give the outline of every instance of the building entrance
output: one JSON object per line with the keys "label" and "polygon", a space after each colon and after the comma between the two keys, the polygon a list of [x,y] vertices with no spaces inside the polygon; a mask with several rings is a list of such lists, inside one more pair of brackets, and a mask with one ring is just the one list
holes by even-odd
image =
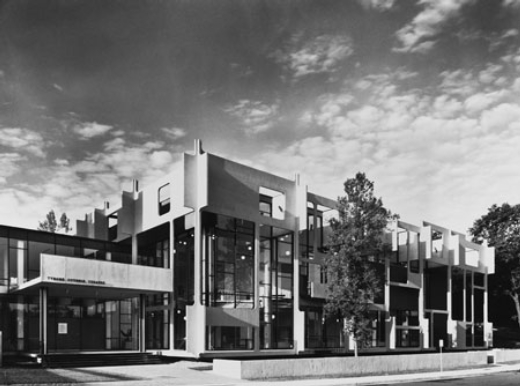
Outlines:
{"label": "building entrance", "polygon": [[54,298],[50,297],[48,302],[47,337],[49,353],[69,351],[138,350],[138,298],[119,300],[105,300],[70,298]]}

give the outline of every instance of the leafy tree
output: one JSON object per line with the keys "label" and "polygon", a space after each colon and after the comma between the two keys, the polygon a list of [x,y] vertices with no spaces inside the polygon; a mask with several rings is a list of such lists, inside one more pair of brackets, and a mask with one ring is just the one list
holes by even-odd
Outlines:
{"label": "leafy tree", "polygon": [[355,178],[349,179],[343,184],[346,196],[338,198],[338,219],[332,219],[330,223],[332,229],[332,233],[329,241],[330,247],[325,263],[328,275],[326,304],[325,311],[327,316],[339,317],[345,320],[344,334],[352,334],[355,344],[355,355],[358,355],[358,345],[365,346],[371,336],[371,305],[380,291],[380,279],[376,273],[374,265],[374,260],[383,254],[386,247],[382,235],[389,222],[393,217],[391,212],[385,209],[381,199],[374,197],[374,184],[362,173],[357,173]]}
{"label": "leafy tree", "polygon": [[510,297],[514,304],[516,312],[516,318],[520,328],[520,303],[519,299],[520,291],[520,205],[511,206],[505,202],[502,206],[493,205],[485,215],[475,221],[472,228],[468,231],[473,235],[473,242],[482,243],[485,239],[489,246],[495,247],[495,274],[490,277],[490,292],[500,295],[506,295]]}
{"label": "leafy tree", "polygon": [[73,229],[70,226],[70,220],[65,213],[62,214],[58,223],[54,210],[50,210],[46,217],[45,221],[39,223],[37,229],[40,230],[52,233],[54,233],[62,231],[67,233]]}

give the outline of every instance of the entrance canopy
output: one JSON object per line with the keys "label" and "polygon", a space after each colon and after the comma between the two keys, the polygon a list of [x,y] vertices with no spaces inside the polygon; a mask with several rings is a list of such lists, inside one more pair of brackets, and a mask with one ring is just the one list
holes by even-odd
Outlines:
{"label": "entrance canopy", "polygon": [[14,293],[27,294],[37,294],[40,287],[48,287],[50,296],[86,297],[114,299],[121,299],[136,296],[140,294],[149,294],[169,292],[173,292],[173,281],[172,270],[163,268],[135,265],[106,261],[41,254],[41,272],[40,276],[21,285]]}

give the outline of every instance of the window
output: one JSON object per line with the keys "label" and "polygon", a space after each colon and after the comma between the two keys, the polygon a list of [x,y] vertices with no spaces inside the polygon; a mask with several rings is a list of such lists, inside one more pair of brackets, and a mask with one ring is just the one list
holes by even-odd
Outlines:
{"label": "window", "polygon": [[159,210],[159,215],[167,214],[170,210],[170,184],[168,183],[159,188],[158,192]]}
{"label": "window", "polygon": [[272,217],[272,197],[271,197],[264,195],[260,195],[259,210],[261,215],[267,217]]}
{"label": "window", "polygon": [[320,284],[327,284],[328,282],[328,280],[327,267],[323,265],[321,266],[320,267]]}
{"label": "window", "polygon": [[286,199],[284,193],[267,188],[263,187],[259,187],[259,211],[262,216],[271,217],[276,219],[283,220],[285,216]]}
{"label": "window", "polygon": [[222,326],[207,326],[207,350],[250,350],[254,349],[254,327]]}
{"label": "window", "polygon": [[206,277],[204,299],[204,303],[214,307],[235,308],[253,308],[254,290],[254,223],[231,217],[209,213],[204,213],[203,219],[206,237],[206,253],[207,259],[205,263]]}

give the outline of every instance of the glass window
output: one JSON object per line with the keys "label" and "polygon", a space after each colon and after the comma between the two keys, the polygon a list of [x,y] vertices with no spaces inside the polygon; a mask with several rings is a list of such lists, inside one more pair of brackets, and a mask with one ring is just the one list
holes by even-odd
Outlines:
{"label": "glass window", "polygon": [[260,348],[265,349],[289,348],[293,346],[292,336],[293,332],[293,324],[292,320],[293,306],[293,233],[283,229],[261,225],[260,230],[261,237],[260,246],[259,288],[260,302]]}
{"label": "glass window", "polygon": [[254,349],[254,327],[236,326],[207,326],[207,350],[250,350]]}
{"label": "glass window", "polygon": [[285,215],[286,199],[285,194],[282,192],[263,187],[259,187],[259,203],[260,214],[264,216],[270,217],[281,220],[285,219]]}
{"label": "glass window", "polygon": [[8,286],[9,279],[8,256],[8,239],[4,237],[0,237],[0,286]]}
{"label": "glass window", "polygon": [[167,214],[170,210],[170,184],[168,183],[159,188],[158,193],[158,201],[159,215]]}
{"label": "glass window", "polygon": [[83,253],[83,257],[90,259],[105,260],[105,243],[100,241],[90,240],[82,240],[81,243]]}
{"label": "glass window", "polygon": [[55,248],[54,243],[47,243],[41,242],[29,241],[28,254],[28,279],[30,280],[40,276],[40,258],[41,254],[54,254]]}
{"label": "glass window", "polygon": [[56,235],[56,254],[60,256],[75,257],[80,257],[81,246],[80,239],[78,239],[71,237]]}
{"label": "glass window", "polygon": [[261,215],[267,217],[271,217],[272,215],[272,198],[268,196],[264,195],[260,195],[259,210]]}
{"label": "glass window", "polygon": [[204,302],[213,306],[239,308],[252,308],[254,295],[254,223],[243,220],[221,215],[205,213],[203,219],[206,237],[206,251],[207,259],[205,263],[206,273],[205,296]]}
{"label": "glass window", "polygon": [[182,301],[188,304],[193,304],[194,296],[194,230],[192,229],[185,230],[184,228],[185,224],[184,217],[174,220],[174,277],[175,291],[174,293],[177,301]]}

